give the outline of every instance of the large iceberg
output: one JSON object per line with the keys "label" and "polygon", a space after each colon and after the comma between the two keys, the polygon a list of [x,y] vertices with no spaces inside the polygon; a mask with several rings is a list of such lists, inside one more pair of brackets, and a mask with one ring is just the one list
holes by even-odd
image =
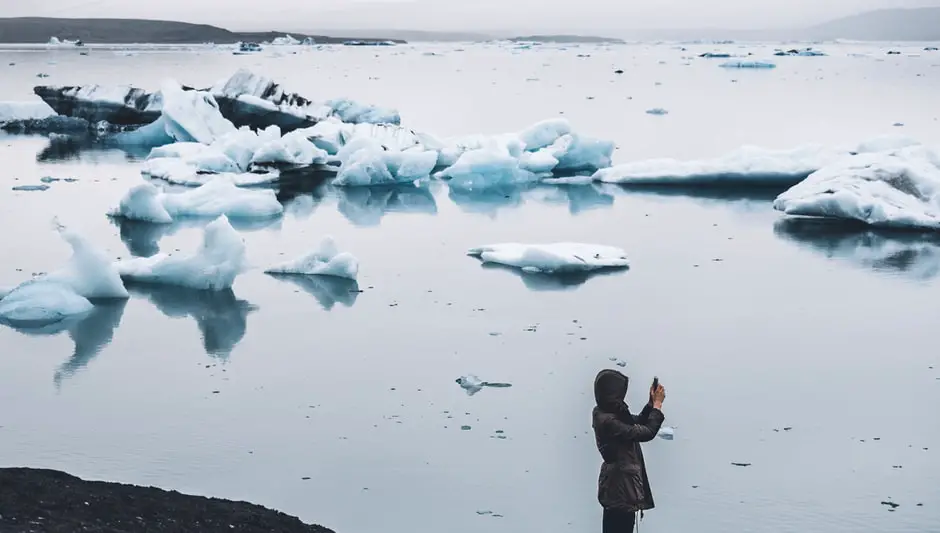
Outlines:
{"label": "large iceberg", "polygon": [[583,272],[603,269],[624,268],[629,265],[624,250],[614,247],[594,244],[574,243],[532,244],[504,243],[473,248],[468,251],[468,255],[478,257],[485,263],[494,263],[520,269],[524,272],[533,273],[559,274]]}
{"label": "large iceberg", "polygon": [[0,124],[13,121],[38,120],[44,119],[56,115],[55,111],[50,108],[44,101],[0,101]]}
{"label": "large iceberg", "polygon": [[506,147],[495,143],[489,147],[471,150],[463,153],[453,165],[440,172],[436,176],[443,179],[448,179],[451,188],[469,190],[520,184],[537,180],[538,176],[534,173],[521,167],[520,162],[521,152],[514,153]]}
{"label": "large iceberg", "polygon": [[112,124],[127,125],[135,125],[151,123],[159,118],[162,110],[162,99],[160,93],[151,93],[139,88],[127,86],[112,86],[89,85],[85,86],[36,86],[33,91],[54,110],[57,114],[86,120],[91,123],[106,121]]}
{"label": "large iceberg", "polygon": [[128,294],[117,272],[108,259],[81,235],[58,224],[59,235],[70,245],[73,253],[67,264],[59,270],[33,278],[8,292],[0,298],[0,321],[16,326],[33,327],[49,324],[90,311],[93,306],[90,300],[97,299],[128,298]]}
{"label": "large iceberg", "polygon": [[176,286],[202,290],[222,290],[231,288],[236,278],[247,266],[245,245],[241,237],[232,227],[224,215],[206,226],[200,248],[192,255],[182,256],[163,254],[157,254],[151,257],[129,259],[116,262],[115,265],[122,278],[138,282]]}
{"label": "large iceberg", "polygon": [[355,256],[347,252],[340,252],[332,237],[327,236],[322,241],[312,252],[298,258],[267,268],[265,272],[271,274],[288,274],[328,276],[356,280],[358,275],[359,263]]}
{"label": "large iceberg", "polygon": [[911,146],[897,150],[856,155],[820,169],[805,180],[777,197],[773,207],[785,214],[856,220],[872,226],[892,228],[919,228],[940,230],[940,155],[924,146]]}
{"label": "large iceberg", "polygon": [[221,105],[224,115],[239,126],[247,125],[256,128],[277,125],[285,131],[312,126],[321,120],[334,116],[345,122],[384,122],[397,124],[401,121],[399,114],[395,111],[357,103],[347,99],[332,100],[319,104],[297,94],[288,92],[270,78],[256,74],[246,69],[240,69],[231,77],[216,84],[211,90]]}
{"label": "large iceberg", "polygon": [[674,185],[729,184],[794,185],[820,168],[848,155],[848,150],[828,148],[820,145],[806,145],[792,149],[781,150],[750,146],[743,146],[721,157],[710,159],[682,161],[668,158],[634,161],[599,170],[593,175],[596,181],[629,185]]}
{"label": "large iceberg", "polygon": [[248,219],[277,217],[283,213],[283,207],[277,200],[275,192],[269,189],[251,190],[239,188],[224,176],[220,176],[199,187],[176,193],[165,193],[150,183],[143,183],[132,188],[110,214],[117,217],[156,223],[170,223],[174,220],[185,217],[204,217],[215,218],[222,215],[232,218]]}

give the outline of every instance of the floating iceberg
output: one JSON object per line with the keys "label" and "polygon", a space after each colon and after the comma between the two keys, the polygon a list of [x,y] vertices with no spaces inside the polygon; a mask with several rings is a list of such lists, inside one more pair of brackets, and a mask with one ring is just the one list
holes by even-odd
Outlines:
{"label": "floating iceberg", "polygon": [[331,276],[353,280],[357,279],[359,267],[358,261],[352,254],[345,252],[340,252],[334,240],[330,237],[325,237],[315,250],[299,258],[269,268],[264,271],[270,274],[287,274],[308,275]]}
{"label": "floating iceberg", "polygon": [[185,91],[176,82],[168,82],[163,85],[162,92],[163,101],[162,110],[162,118],[165,122],[166,131],[175,139],[180,142],[196,142],[204,144],[211,144],[222,136],[236,131],[235,126],[230,121],[223,117],[218,104],[210,93],[198,91]]}
{"label": "floating iceberg", "polygon": [[520,167],[520,159],[521,153],[515,155],[505,147],[494,143],[490,147],[471,150],[463,153],[453,165],[435,175],[443,179],[448,179],[450,188],[470,190],[511,185],[536,181],[539,176]]}
{"label": "floating iceberg", "polygon": [[21,102],[11,101],[0,101],[0,123],[4,123],[13,121],[34,120],[39,120],[48,118],[56,115],[55,111],[50,108],[44,101],[25,101]]}
{"label": "floating iceberg", "polygon": [[128,86],[112,86],[88,85],[86,86],[39,86],[34,88],[34,92],[58,114],[75,118],[80,118],[92,123],[103,121],[120,125],[135,125],[151,123],[161,117],[162,99],[160,93],[150,93],[142,89]]}
{"label": "floating iceberg", "polygon": [[328,100],[326,104],[331,110],[330,115],[339,118],[342,122],[356,124],[362,123],[381,124],[400,124],[401,118],[397,110],[359,103],[345,98]]}
{"label": "floating iceberg", "polygon": [[86,313],[92,310],[94,306],[88,299],[76,293],[72,288],[65,284],[46,281],[37,280],[25,282],[0,299],[0,322],[16,327],[38,327],[59,322],[65,319]]}
{"label": "floating iceberg", "polygon": [[726,53],[705,52],[699,55],[700,58],[730,58],[732,54]]}
{"label": "floating iceberg", "polygon": [[659,116],[663,116],[669,114],[668,110],[661,108],[652,108],[645,111],[646,113],[647,114]]}
{"label": "floating iceberg", "polygon": [[200,186],[221,177],[238,186],[253,186],[274,183],[280,178],[280,173],[276,170],[269,170],[262,172],[232,173],[216,173],[203,171],[181,159],[175,158],[158,158],[145,161],[141,171],[144,175],[173,184],[188,186]]}
{"label": "floating iceberg", "polygon": [[773,63],[764,61],[746,60],[739,60],[735,61],[730,61],[718,65],[723,68],[748,69],[773,69],[777,66]]}
{"label": "floating iceberg", "polygon": [[861,154],[824,167],[778,197],[774,203],[774,208],[789,215],[797,215],[856,220],[872,226],[891,228],[919,228],[940,230],[940,155],[923,146],[913,146],[889,152]]}
{"label": "floating iceberg", "polygon": [[274,38],[271,42],[272,45],[280,46],[289,45],[298,45],[302,42],[288,34],[281,37]]}
{"label": "floating iceberg", "polygon": [[33,278],[10,291],[0,298],[0,321],[19,327],[35,327],[50,324],[90,311],[92,307],[91,299],[127,298],[128,294],[120,278],[108,259],[80,235],[62,226],[57,226],[60,235],[72,248],[73,253],[67,264],[59,270]]}
{"label": "floating iceberg", "polygon": [[355,142],[344,147],[338,156],[343,162],[332,184],[339,186],[362,186],[389,185],[412,182],[429,177],[437,162],[438,155],[435,151],[410,150],[402,152],[385,150],[372,141],[363,138],[362,142]]}
{"label": "floating iceberg", "polygon": [[779,150],[750,146],[743,146],[723,156],[711,159],[682,161],[668,158],[637,161],[618,165],[597,171],[593,176],[596,181],[629,185],[710,185],[733,184],[780,185],[794,185],[822,167],[848,155],[848,150],[832,149],[817,145],[806,145],[795,149]]}
{"label": "floating iceberg", "polygon": [[615,268],[624,268],[628,266],[625,252],[621,249],[608,246],[578,243],[530,244],[505,243],[470,249],[468,255],[478,257],[485,263],[495,263],[520,269],[524,272],[535,273],[563,274]]}
{"label": "floating iceberg", "polygon": [[483,381],[475,375],[470,374],[459,377],[455,381],[460,387],[465,390],[468,396],[473,396],[484,388],[488,387],[495,388],[509,388],[513,385],[509,383],[489,382]]}
{"label": "floating iceberg", "polygon": [[326,162],[328,155],[326,151],[319,148],[308,140],[303,130],[296,130],[281,136],[276,126],[272,126],[269,130],[273,130],[274,138],[267,141],[255,150],[250,160],[251,165],[272,165],[309,166],[315,164],[322,164]]}
{"label": "floating iceberg", "polygon": [[170,223],[176,219],[184,217],[204,217],[215,218],[222,215],[232,218],[249,219],[258,218],[262,219],[280,216],[283,212],[283,206],[279,203],[273,190],[248,190],[239,188],[224,177],[217,177],[200,187],[177,193],[164,193],[150,183],[144,183],[132,188],[110,214],[117,217],[156,223]]}
{"label": "floating iceberg", "polygon": [[824,56],[828,55],[821,51],[815,50],[811,48],[806,48],[804,49],[778,50],[773,54],[776,56],[791,56],[814,57]]}
{"label": "floating iceberg", "polygon": [[134,258],[116,262],[115,266],[122,277],[131,281],[176,286],[202,290],[223,290],[231,288],[236,278],[246,267],[246,252],[244,242],[238,233],[234,230],[224,215],[206,226],[201,247],[193,255],[183,256],[160,254],[145,258]]}

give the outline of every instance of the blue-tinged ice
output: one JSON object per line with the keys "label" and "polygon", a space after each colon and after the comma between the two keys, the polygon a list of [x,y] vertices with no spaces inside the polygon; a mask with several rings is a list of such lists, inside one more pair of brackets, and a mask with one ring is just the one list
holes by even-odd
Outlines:
{"label": "blue-tinged ice", "polygon": [[162,87],[162,116],[167,133],[179,142],[196,142],[209,145],[222,136],[236,131],[235,126],[221,115],[218,104],[211,93],[198,91],[184,91],[180,85],[173,81],[166,81]]}
{"label": "blue-tinged ice", "polygon": [[41,100],[33,101],[0,101],[0,124],[7,122],[24,120],[43,119],[56,115],[56,112],[47,104]]}
{"label": "blue-tinged ice", "polygon": [[265,272],[271,274],[285,274],[308,275],[329,276],[354,280],[358,279],[359,263],[356,257],[347,252],[340,252],[338,247],[332,237],[326,236],[313,251],[301,257],[267,268]]}
{"label": "blue-tinged ice", "polygon": [[374,105],[364,104],[344,98],[327,100],[326,105],[331,108],[331,115],[339,118],[342,122],[356,124],[362,123],[385,124],[400,124],[401,120],[399,112],[393,109],[379,107]]}
{"label": "blue-tinged ice", "polygon": [[221,216],[206,227],[200,248],[192,255],[177,255],[159,254],[145,258],[134,258],[116,262],[115,266],[123,279],[146,283],[186,287],[199,290],[223,290],[231,288],[237,276],[247,268],[245,244],[239,234],[234,230],[226,217]]}
{"label": "blue-tinged ice", "polygon": [[0,322],[17,327],[39,327],[59,322],[67,318],[77,316],[91,311],[94,306],[88,299],[79,295],[68,284],[37,280],[31,280],[22,284],[4,296],[0,301]]}
{"label": "blue-tinged ice", "polygon": [[452,189],[475,190],[538,181],[537,175],[520,167],[520,159],[521,153],[515,156],[506,146],[494,143],[489,146],[464,152],[453,165],[436,174],[436,177],[449,180],[449,184]]}
{"label": "blue-tinged ice", "polygon": [[223,214],[231,219],[265,219],[280,216],[283,212],[283,206],[278,202],[274,191],[267,189],[252,190],[239,188],[224,176],[220,176],[199,187],[179,192],[165,193],[150,183],[143,183],[132,188],[121,201],[118,207],[111,212],[112,216],[155,223],[170,223],[181,218],[195,217],[206,218],[215,218]]}
{"label": "blue-tinged ice", "polygon": [[415,182],[429,177],[436,164],[438,156],[437,152],[418,149],[411,149],[403,151],[389,150],[371,138],[361,138],[346,144],[335,157],[342,164],[332,184],[344,187],[386,185]]}

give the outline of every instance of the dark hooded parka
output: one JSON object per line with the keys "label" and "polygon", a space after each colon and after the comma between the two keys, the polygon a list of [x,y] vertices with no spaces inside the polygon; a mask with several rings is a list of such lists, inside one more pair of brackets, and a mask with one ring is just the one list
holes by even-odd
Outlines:
{"label": "dark hooded parka", "polygon": [[603,459],[599,477],[598,500],[604,508],[632,512],[652,509],[654,504],[640,443],[654,439],[664,420],[663,413],[649,404],[634,418],[624,401],[629,383],[628,377],[614,370],[603,370],[597,375],[594,386],[596,405],[593,411],[593,425],[597,447]]}

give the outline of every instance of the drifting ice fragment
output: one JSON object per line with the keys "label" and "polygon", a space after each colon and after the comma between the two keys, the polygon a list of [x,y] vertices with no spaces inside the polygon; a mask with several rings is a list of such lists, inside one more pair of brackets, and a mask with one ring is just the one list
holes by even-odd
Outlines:
{"label": "drifting ice fragment", "polygon": [[200,187],[177,193],[166,194],[150,183],[143,183],[131,189],[121,201],[119,207],[110,213],[113,216],[156,223],[169,223],[176,219],[186,217],[204,217],[215,218],[223,214],[229,218],[248,219],[262,219],[280,216],[283,212],[283,207],[277,200],[275,192],[271,190],[248,190],[239,188],[223,176],[213,179]]}
{"label": "drifting ice fragment", "polygon": [[357,278],[359,268],[358,261],[351,253],[340,252],[334,240],[329,236],[324,239],[314,251],[302,257],[269,268],[264,271],[270,274],[287,274],[310,275],[331,276],[353,280]]}
{"label": "drifting ice fragment", "polygon": [[504,243],[469,249],[468,255],[478,257],[485,263],[495,263],[517,268],[525,272],[537,273],[558,274],[613,268],[624,268],[628,266],[625,252],[621,249],[608,246],[578,243],[530,244]]}
{"label": "drifting ice fragment", "polygon": [[179,142],[198,142],[204,144],[210,144],[224,135],[236,131],[235,126],[228,120],[223,117],[219,109],[219,105],[211,94],[199,91],[184,91],[176,82],[168,81],[162,87],[163,104],[162,113],[167,133]]}
{"label": "drifting ice fragment", "polygon": [[661,108],[652,108],[652,109],[645,110],[647,114],[660,116],[668,114],[668,110]]}
{"label": "drifting ice fragment", "polygon": [[246,267],[246,254],[244,242],[225,216],[221,216],[205,228],[203,241],[196,253],[186,256],[159,254],[146,258],[135,258],[116,262],[115,266],[122,277],[129,280],[147,283],[179,286],[202,290],[222,290],[231,288],[235,279]]}
{"label": "drifting ice fragment", "polygon": [[893,228],[919,228],[940,230],[940,155],[922,146],[913,146],[890,152],[861,154],[824,167],[778,197],[774,203],[774,208],[787,214],[856,220],[874,226]]}
{"label": "drifting ice fragment", "polygon": [[738,61],[729,61],[721,64],[720,67],[725,68],[748,69],[773,69],[777,67],[774,63],[762,61],[744,60],[740,60]]}
{"label": "drifting ice fragment", "polygon": [[596,181],[629,185],[680,185],[721,184],[794,185],[816,170],[850,154],[847,150],[830,149],[817,145],[806,145],[795,149],[779,150],[750,146],[743,146],[723,156],[712,159],[682,161],[666,158],[631,162],[600,170],[593,175]]}
{"label": "drifting ice fragment", "polygon": [[508,383],[486,382],[481,380],[476,376],[471,374],[469,375],[462,376],[456,380],[456,383],[467,392],[468,395],[471,396],[477,393],[484,388],[488,387],[497,388],[510,388],[512,385]]}
{"label": "drifting ice fragment", "polygon": [[673,440],[675,435],[675,428],[668,426],[661,426],[657,436],[665,440]]}
{"label": "drifting ice fragment", "polygon": [[463,153],[455,164],[438,173],[437,177],[450,180],[450,187],[463,190],[481,189],[489,187],[511,185],[535,181],[539,178],[531,172],[520,167],[520,160],[505,148],[494,144],[489,147],[472,150]]}

